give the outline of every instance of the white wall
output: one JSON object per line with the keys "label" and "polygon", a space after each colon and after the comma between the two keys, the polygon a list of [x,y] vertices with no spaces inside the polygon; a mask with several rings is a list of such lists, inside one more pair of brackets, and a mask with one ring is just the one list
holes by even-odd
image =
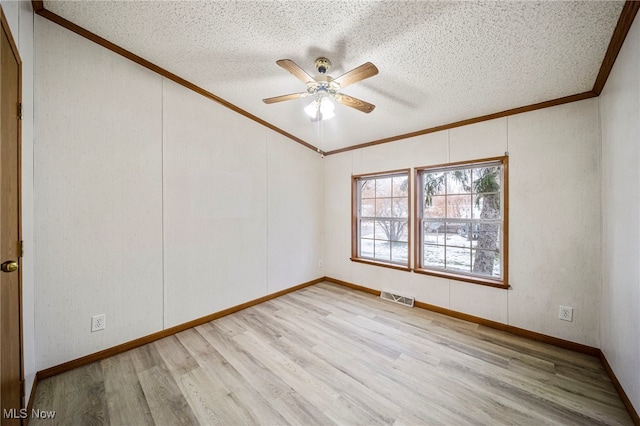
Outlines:
{"label": "white wall", "polygon": [[[38,369],[49,367],[162,329],[162,78],[36,15],[35,36],[36,53],[35,86],[36,105],[35,148],[35,201],[37,290],[36,299],[36,333]],[[106,314],[106,331],[90,334],[91,315]]]}
{"label": "white wall", "polygon": [[261,296],[266,286],[267,228],[267,191],[266,146],[263,128],[239,115],[173,83],[165,82],[163,125],[165,132],[164,150],[165,296],[165,326],[173,326]]}
{"label": "white wall", "polygon": [[[326,275],[376,289],[389,288],[413,295],[420,301],[591,346],[599,346],[598,325],[598,309],[600,277],[600,142],[597,99],[583,101],[471,125],[400,141],[329,156],[325,159],[326,247]],[[500,156],[509,151],[509,261],[511,290],[506,290],[364,264],[350,261],[350,175]],[[558,320],[558,309],[560,304],[574,307],[574,322],[566,322]]]}
{"label": "white wall", "polygon": [[325,275],[324,267],[319,266],[319,261],[324,258],[324,164],[317,154],[281,135],[270,130],[267,134],[268,176],[268,284],[267,293],[273,293]]}
{"label": "white wall", "polygon": [[9,1],[1,0],[0,4],[9,24],[10,29],[19,51],[22,63],[22,100],[23,106],[22,139],[22,236],[24,243],[24,256],[21,263],[22,271],[23,325],[23,349],[24,369],[27,398],[30,394],[35,377],[36,369],[34,310],[35,291],[34,266],[34,223],[33,140],[33,112],[34,108],[33,85],[33,69],[34,65],[33,50],[33,15],[31,2],[23,1]]}
{"label": "white wall", "polygon": [[636,18],[629,32],[600,98],[600,113],[602,125],[602,148],[603,268],[601,315],[601,349],[636,410],[640,412],[640,291],[640,46],[640,19]]}
{"label": "white wall", "polygon": [[[36,300],[37,366],[39,370],[91,353],[323,276],[315,265],[322,255],[323,199],[307,202],[324,191],[320,156],[231,111],[224,108],[42,18],[36,16],[36,145],[35,160],[37,260],[37,296]],[[106,331],[90,333],[90,316],[102,313],[107,313]],[[288,221],[282,221],[282,212],[292,213]]]}

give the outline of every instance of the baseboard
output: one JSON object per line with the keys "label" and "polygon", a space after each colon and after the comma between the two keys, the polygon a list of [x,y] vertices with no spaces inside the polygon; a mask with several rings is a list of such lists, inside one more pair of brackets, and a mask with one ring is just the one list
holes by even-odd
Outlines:
{"label": "baseboard", "polygon": [[[416,300],[414,306],[431,311],[467,321],[531,339],[596,357],[600,357],[600,349],[550,336],[498,322],[467,314],[418,301]],[[329,277],[324,277],[326,281],[379,296],[381,291]]]}
{"label": "baseboard", "polygon": [[38,380],[42,380],[74,369],[127,351],[197,326],[250,307],[278,297],[291,292],[322,282],[326,278],[322,277],[314,280],[297,285],[293,287],[276,292],[223,310],[170,328],[91,354],[37,372],[32,395],[35,394],[35,384]]}
{"label": "baseboard", "polygon": [[424,309],[439,313],[481,325],[506,332],[512,334],[566,349],[596,357],[598,357],[600,352],[598,348],[593,347],[554,337],[540,333],[502,323],[455,311],[422,302],[416,301],[414,306]]}
{"label": "baseboard", "polygon": [[324,277],[325,281],[337,284],[353,289],[372,294],[376,296],[380,296],[381,291],[362,286],[344,281],[329,277]]}
{"label": "baseboard", "polygon": [[600,351],[599,356],[600,360],[612,383],[617,392],[626,408],[633,422],[636,426],[640,426],[640,417],[638,413],[630,400],[616,376],[602,351]]}

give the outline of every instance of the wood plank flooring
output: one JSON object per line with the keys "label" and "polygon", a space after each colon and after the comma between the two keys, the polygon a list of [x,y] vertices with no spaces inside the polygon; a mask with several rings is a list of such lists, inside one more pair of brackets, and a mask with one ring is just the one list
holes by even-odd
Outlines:
{"label": "wood plank flooring", "polygon": [[56,411],[55,419],[32,419],[30,425],[198,425],[331,425],[423,425],[533,425],[556,424],[579,425],[631,425],[631,420],[598,359],[423,310],[403,307],[357,291],[327,283],[320,283],[110,358],[39,382],[33,409]]}

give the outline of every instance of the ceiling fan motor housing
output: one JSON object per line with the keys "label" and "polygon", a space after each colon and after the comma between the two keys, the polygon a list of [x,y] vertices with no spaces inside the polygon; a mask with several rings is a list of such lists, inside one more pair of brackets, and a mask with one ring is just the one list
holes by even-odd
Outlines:
{"label": "ceiling fan motor housing", "polygon": [[341,87],[337,82],[334,82],[330,76],[320,75],[316,80],[311,82],[307,83],[307,90],[309,94],[316,95],[329,94],[333,97]]}
{"label": "ceiling fan motor housing", "polygon": [[318,57],[315,62],[315,66],[317,70],[320,74],[324,74],[328,71],[331,66],[331,63],[327,58],[323,57]]}

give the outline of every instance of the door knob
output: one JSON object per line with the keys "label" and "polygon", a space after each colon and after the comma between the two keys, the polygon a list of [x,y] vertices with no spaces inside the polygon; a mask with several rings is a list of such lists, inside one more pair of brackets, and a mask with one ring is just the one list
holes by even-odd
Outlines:
{"label": "door knob", "polygon": [[6,261],[0,265],[0,269],[4,272],[8,273],[13,272],[15,272],[19,267],[18,263],[15,261]]}

